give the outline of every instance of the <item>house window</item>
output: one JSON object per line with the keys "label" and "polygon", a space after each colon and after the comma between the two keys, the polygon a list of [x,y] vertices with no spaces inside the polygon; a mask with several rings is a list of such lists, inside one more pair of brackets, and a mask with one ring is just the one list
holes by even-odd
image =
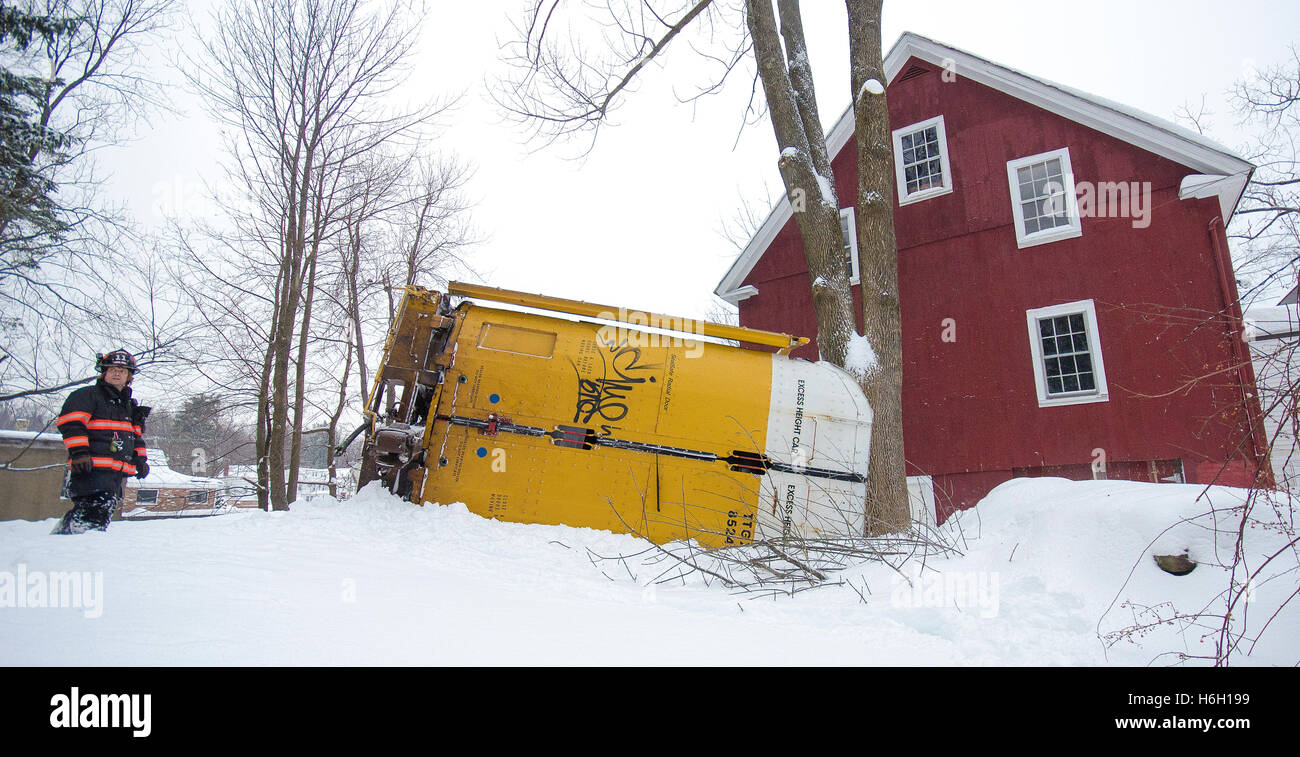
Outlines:
{"label": "house window", "polygon": [[1009,161],[1007,166],[1017,243],[1020,248],[1081,236],[1081,229],[1068,148],[1062,149]]}
{"label": "house window", "polygon": [[152,489],[138,489],[136,495],[136,503],[139,505],[151,505],[157,503],[158,490]]}
{"label": "house window", "polygon": [[1094,305],[1092,299],[1026,311],[1039,407],[1109,401]]}
{"label": "house window", "polygon": [[938,116],[928,120],[892,131],[899,204],[904,205],[952,192],[952,183],[943,117]]}
{"label": "house window", "polygon": [[190,490],[188,496],[188,503],[191,505],[204,505],[208,504],[208,490]]}
{"label": "house window", "polygon": [[851,284],[858,284],[860,280],[858,252],[854,207],[840,209],[840,221],[844,253],[847,267],[849,272]]}

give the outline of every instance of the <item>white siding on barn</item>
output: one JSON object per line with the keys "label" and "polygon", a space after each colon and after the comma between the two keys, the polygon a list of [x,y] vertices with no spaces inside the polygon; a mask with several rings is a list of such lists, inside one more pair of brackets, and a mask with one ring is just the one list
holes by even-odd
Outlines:
{"label": "white siding on barn", "polygon": [[1270,459],[1278,486],[1291,491],[1300,491],[1300,451],[1297,447],[1300,425],[1296,412],[1300,407],[1300,356],[1296,353],[1300,342],[1300,311],[1295,304],[1267,307],[1253,307],[1245,312],[1245,336],[1250,346],[1253,365],[1260,394],[1260,404],[1265,416],[1265,430],[1271,446]]}

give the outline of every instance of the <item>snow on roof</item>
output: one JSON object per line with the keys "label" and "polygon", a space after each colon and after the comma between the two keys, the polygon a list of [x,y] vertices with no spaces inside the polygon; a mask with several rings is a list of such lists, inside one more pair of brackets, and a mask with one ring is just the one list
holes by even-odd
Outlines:
{"label": "snow on roof", "polygon": [[884,64],[891,82],[909,58],[915,57],[939,65],[954,65],[958,74],[1178,162],[1203,173],[1232,173],[1253,171],[1253,165],[1222,144],[1195,131],[1127,105],[1023,72],[911,32],[903,33],[890,51]]}
{"label": "snow on roof", "polygon": [[[310,468],[300,467],[298,479],[300,483],[326,484],[330,481],[329,468]],[[256,479],[257,469],[255,465],[229,465],[226,478],[240,479],[249,478]],[[337,471],[339,478],[350,474],[351,468],[340,466]]]}
{"label": "snow on roof", "polygon": [[[993,63],[977,55],[912,32],[908,32],[901,36],[895,47],[906,46],[908,53],[907,57],[912,57],[918,48],[931,46],[945,49],[982,62],[1050,88],[1058,90],[1062,93],[1083,100],[1145,123],[1209,150],[1242,160],[1234,151],[1222,144],[1196,131],[1125,104],[1069,86],[1065,85],[1001,64]],[[888,70],[891,81],[898,70]],[[907,61],[905,57],[895,63],[899,67]],[[895,51],[891,48],[890,57],[894,57]],[[963,69],[958,65],[958,74]]]}
{"label": "snow on roof", "polygon": [[1270,306],[1266,305],[1252,306],[1243,313],[1244,325],[1244,338],[1248,341],[1260,341],[1284,337],[1300,333],[1300,306],[1294,304]]}
{"label": "snow on roof", "polygon": [[19,441],[28,441],[35,440],[45,442],[62,442],[62,436],[58,433],[45,432],[21,431],[4,429],[0,431],[0,439]]}
{"label": "snow on roof", "polygon": [[160,449],[148,448],[146,453],[150,470],[147,478],[143,480],[132,477],[126,478],[126,485],[131,488],[142,489],[173,488],[204,489],[217,489],[224,488],[223,482],[215,478],[190,476],[173,470],[168,467],[166,454]]}

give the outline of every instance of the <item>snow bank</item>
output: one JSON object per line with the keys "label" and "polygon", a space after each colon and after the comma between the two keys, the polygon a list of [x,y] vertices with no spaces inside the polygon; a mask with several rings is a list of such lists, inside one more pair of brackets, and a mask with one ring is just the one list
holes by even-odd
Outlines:
{"label": "snow bank", "polygon": [[[966,555],[949,566],[963,572],[994,572],[1000,577],[1001,617],[1035,632],[1058,634],[1063,644],[1087,651],[1075,642],[1088,635],[1102,649],[1070,664],[1178,664],[1180,655],[1214,655],[1218,624],[1214,618],[1163,621],[1199,613],[1222,615],[1232,579],[1231,566],[1246,491],[1222,487],[1106,481],[1072,482],[1057,478],[1015,479],[1000,486],[962,519],[962,529],[975,536]],[[1250,602],[1233,613],[1245,619],[1248,636],[1256,633],[1296,587],[1299,560],[1294,546],[1264,569],[1264,577],[1249,593]],[[1300,606],[1293,604],[1284,609],[1252,652],[1249,640],[1239,648],[1250,657],[1234,658],[1234,664],[1294,665],[1300,658]],[[1243,563],[1255,569],[1296,536],[1279,531],[1277,514],[1262,502],[1248,521]],[[1161,571],[1152,556],[1185,554],[1200,565],[1189,575],[1177,577]]]}
{"label": "snow bank", "polygon": [[[653,583],[666,567],[655,549],[634,537],[587,529],[496,522],[473,515],[462,505],[414,507],[370,486],[342,503],[325,496],[298,503],[287,513],[239,512],[220,518],[114,523],[107,533],[50,537],[53,521],[0,523],[0,665],[539,664],[1133,665],[1176,662],[1166,652],[1204,653],[1212,643],[1198,627],[1163,626],[1107,647],[1105,637],[1141,619],[1137,608],[1169,606],[1182,613],[1213,606],[1228,580],[1222,564],[1231,541],[1194,516],[1207,509],[1196,486],[1032,479],[1008,482],[953,524],[965,555],[896,570],[881,564],[858,565],[837,576],[843,583],[776,599],[755,600],[696,575],[683,582]],[[12,588],[19,571],[26,576],[86,571],[103,576],[97,618],[76,607],[14,607]],[[1300,657],[1300,610],[1290,606],[1275,619],[1261,643],[1235,664],[1294,664]],[[1248,612],[1253,627],[1260,625],[1297,582],[1294,553],[1275,570],[1293,572],[1259,586]],[[1149,554],[1184,550],[1203,564],[1181,579],[1158,571]],[[1254,561],[1286,541],[1274,532],[1250,528],[1246,552]],[[1240,490],[1213,489],[1210,496],[1224,508],[1242,499]]]}

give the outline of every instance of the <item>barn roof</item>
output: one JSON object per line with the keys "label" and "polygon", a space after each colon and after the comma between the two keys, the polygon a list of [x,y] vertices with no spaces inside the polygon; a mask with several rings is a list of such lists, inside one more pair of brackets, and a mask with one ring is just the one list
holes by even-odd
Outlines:
{"label": "barn roof", "polygon": [[1300,306],[1294,303],[1273,305],[1255,305],[1247,309],[1244,313],[1245,326],[1244,337],[1247,341],[1258,342],[1292,338],[1300,334]]}
{"label": "barn roof", "polygon": [[[901,36],[883,60],[887,78],[892,83],[912,57],[938,67],[951,66],[959,75],[1198,171],[1184,179],[1179,198],[1218,197],[1225,223],[1231,218],[1254,166],[1220,144],[1196,132],[1122,104],[1012,69],[909,31]],[[787,197],[782,197],[714,290],[719,297],[734,303],[754,293],[741,290],[741,285],[768,246],[793,214]],[[851,104],[827,134],[827,146],[832,156],[837,155],[853,134],[854,116]]]}
{"label": "barn roof", "polygon": [[5,429],[0,429],[0,440],[20,442],[28,442],[32,441],[56,443],[62,446],[63,438],[60,433],[52,432],[20,431]]}

